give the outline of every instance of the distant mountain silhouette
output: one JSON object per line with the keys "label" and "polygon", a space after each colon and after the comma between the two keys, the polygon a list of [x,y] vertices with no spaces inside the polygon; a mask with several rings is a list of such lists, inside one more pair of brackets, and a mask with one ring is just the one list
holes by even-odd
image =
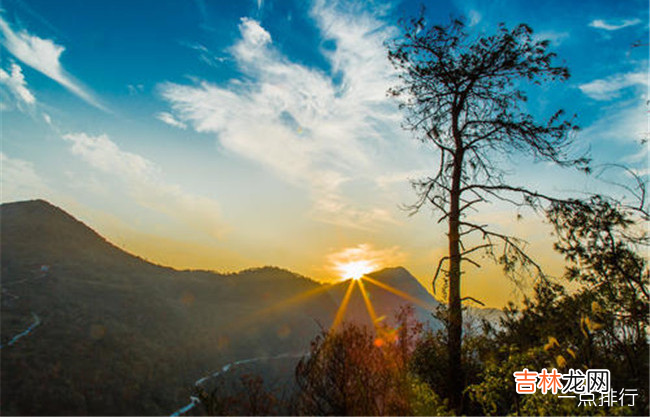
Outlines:
{"label": "distant mountain silhouette", "polygon": [[11,346],[3,346],[1,353],[1,414],[120,414],[129,415],[169,413],[185,402],[195,379],[233,360],[305,351],[322,326],[327,327],[336,308],[330,296],[323,291],[304,302],[283,306],[284,301],[321,287],[317,282],[278,268],[259,268],[226,275],[203,271],[180,271],[151,264],[112,245],[91,229],[62,210],[42,200],[2,204],[0,211],[1,233],[0,246],[2,273],[2,309],[0,342],[5,343],[30,325],[34,312],[42,322],[30,334]]}
{"label": "distant mountain silhouette", "polygon": [[[439,306],[439,302],[405,269],[401,267],[383,269],[369,274],[361,280],[364,289],[368,297],[371,307],[379,321],[388,324],[394,324],[395,313],[403,306],[410,305],[414,308],[415,318],[430,325],[434,329],[440,328],[440,323],[432,317],[431,311]],[[349,301],[343,321],[359,323],[369,326],[373,325],[368,308],[358,284],[355,283]],[[338,305],[342,303],[349,286],[349,280],[331,286],[330,292]]]}
{"label": "distant mountain silhouette", "polygon": [[[253,268],[229,275],[206,271],[181,271],[153,264],[119,249],[73,216],[43,200],[4,204],[0,205],[2,288],[0,414],[59,415],[97,414],[128,415],[158,415],[171,413],[186,402],[196,380],[234,361],[305,352],[315,334],[331,325],[348,283],[325,285],[278,267]],[[389,321],[401,305],[410,302],[369,280],[392,287],[416,299],[416,318],[439,327],[426,307],[439,304],[405,268],[390,268],[370,274],[364,284],[377,315]],[[364,301],[357,287],[351,298],[345,320],[371,325]],[[30,332],[11,345],[5,345],[28,328]]]}

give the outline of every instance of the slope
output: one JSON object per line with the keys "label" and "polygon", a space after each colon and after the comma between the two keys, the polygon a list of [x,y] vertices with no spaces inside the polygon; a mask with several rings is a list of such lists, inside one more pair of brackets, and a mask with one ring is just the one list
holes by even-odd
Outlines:
{"label": "slope", "polygon": [[[322,323],[330,323],[335,307],[328,295],[319,292],[320,284],[279,268],[261,268],[228,275],[197,271],[179,271],[151,264],[122,251],[62,210],[43,200],[1,205],[2,311],[0,340],[2,344],[1,414],[116,414],[135,415],[168,413],[184,403],[196,378],[233,360],[305,350]],[[40,324],[13,345],[3,346],[32,323],[34,313],[40,318]],[[300,294],[316,293],[307,299]]]}

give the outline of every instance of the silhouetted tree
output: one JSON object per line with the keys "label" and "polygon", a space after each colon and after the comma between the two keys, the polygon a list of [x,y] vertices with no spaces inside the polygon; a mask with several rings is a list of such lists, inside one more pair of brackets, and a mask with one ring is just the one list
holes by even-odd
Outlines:
{"label": "silhouetted tree", "polygon": [[[434,145],[440,153],[435,175],[412,183],[420,198],[412,207],[414,213],[428,203],[442,213],[439,222],[446,221],[448,225],[448,253],[440,262],[432,284],[435,292],[436,281],[444,262],[449,262],[446,272],[448,288],[448,361],[451,405],[458,411],[461,404],[463,383],[461,357],[462,301],[468,298],[461,295],[462,262],[477,263],[468,256],[479,251],[484,251],[502,264],[509,275],[515,277],[521,267],[541,272],[540,267],[525,253],[521,239],[498,232],[486,225],[470,221],[465,215],[479,204],[493,199],[538,208],[549,201],[560,205],[562,201],[520,185],[513,185],[505,181],[503,169],[499,162],[514,153],[565,166],[575,166],[586,170],[587,159],[570,157],[568,146],[572,143],[569,133],[577,127],[564,118],[560,109],[545,123],[538,122],[520,108],[527,98],[519,86],[520,80],[538,84],[551,80],[565,80],[570,76],[567,67],[553,65],[554,54],[547,51],[548,41],[534,41],[531,27],[521,24],[510,30],[501,23],[495,35],[474,37],[469,36],[461,20],[453,20],[445,26],[430,26],[421,18],[403,22],[404,35],[389,45],[389,58],[400,73],[401,83],[389,92],[402,99],[401,106],[406,111],[405,128],[412,130],[422,141]],[[484,240],[474,247],[465,247],[463,239],[479,236]]]}
{"label": "silhouetted tree", "polygon": [[581,289],[576,295],[588,301],[590,313],[581,315],[580,330],[595,352],[589,359],[601,362],[590,366],[608,368],[622,385],[640,388],[642,401],[647,405],[649,369],[648,327],[650,303],[650,272],[646,255],[650,241],[647,229],[649,217],[645,202],[645,183],[639,182],[640,187],[636,188],[640,203],[633,205],[602,196],[594,196],[577,210],[570,210],[565,207],[553,205],[548,211],[548,217],[555,228],[557,236],[556,248],[569,262],[565,276],[571,282],[578,283]]}

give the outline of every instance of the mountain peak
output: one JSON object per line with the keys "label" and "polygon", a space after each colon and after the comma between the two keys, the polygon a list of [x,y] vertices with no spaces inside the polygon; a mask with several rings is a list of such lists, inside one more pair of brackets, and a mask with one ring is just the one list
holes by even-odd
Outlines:
{"label": "mountain peak", "polygon": [[134,262],[136,258],[113,245],[88,226],[60,208],[42,199],[7,203],[0,204],[0,219],[2,223],[2,239],[1,244],[3,253],[2,260],[4,262],[10,259],[28,255],[39,256],[42,264],[51,263],[55,259],[68,258],[75,259],[80,262],[91,259],[97,261],[119,258],[120,262]]}
{"label": "mountain peak", "polygon": [[51,210],[55,210],[63,212],[63,210],[49,202],[43,199],[35,199],[33,200],[18,201],[12,202],[2,203],[1,205],[3,209],[16,210],[33,210],[42,209]]}
{"label": "mountain peak", "polygon": [[425,300],[429,304],[436,304],[435,298],[431,295],[423,284],[404,267],[399,266],[387,268],[367,274],[367,276],[390,287],[404,292],[420,300]]}
{"label": "mountain peak", "polygon": [[407,269],[401,266],[395,267],[388,267],[380,270],[374,271],[366,275],[379,280],[389,278],[394,279],[398,278],[408,280],[412,279],[416,279]]}

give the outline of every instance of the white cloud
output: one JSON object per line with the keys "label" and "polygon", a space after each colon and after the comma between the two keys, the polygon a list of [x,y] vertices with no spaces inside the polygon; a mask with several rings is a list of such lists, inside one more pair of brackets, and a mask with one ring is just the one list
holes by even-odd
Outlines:
{"label": "white cloud", "polygon": [[594,28],[601,29],[609,31],[615,31],[627,27],[636,25],[642,22],[640,19],[634,18],[636,19],[625,19],[615,22],[608,22],[601,19],[597,19],[590,22],[589,26]]}
{"label": "white cloud", "polygon": [[215,68],[220,68],[222,63],[228,59],[226,57],[217,55],[205,46],[201,44],[197,43],[189,43],[183,42],[180,44],[198,52],[199,56],[199,60],[207,65],[211,66]]}
{"label": "white cloud", "polygon": [[[620,160],[629,164],[638,163],[645,163],[640,156],[638,146],[632,146],[647,138],[650,131],[650,122],[647,115],[647,105],[643,100],[634,98],[623,102],[613,104],[603,109],[603,115],[592,124],[579,132],[580,137],[590,141],[595,146],[600,143],[613,142],[623,146],[618,147],[614,152],[631,152],[627,155],[621,155]],[[605,160],[611,162],[612,152],[611,146],[598,146],[603,149],[601,157]],[[593,148],[594,153],[599,149]],[[643,145],[644,149],[648,145]]]}
{"label": "white cloud", "polygon": [[469,20],[468,25],[471,27],[476,25],[481,22],[482,18],[482,14],[476,10],[472,9],[468,11],[468,16],[467,16]]}
{"label": "white cloud", "polygon": [[[358,195],[353,199],[358,202],[352,205],[342,189],[361,178],[374,180],[375,176],[395,168],[386,161],[396,159],[394,148],[386,146],[388,140],[408,140],[399,127],[400,115],[394,103],[386,101],[386,91],[394,81],[392,69],[387,59],[383,42],[397,32],[367,13],[345,13],[317,1],[311,12],[324,39],[336,46],[321,51],[331,66],[331,73],[293,62],[274,47],[271,34],[253,19],[243,18],[239,27],[241,36],[230,49],[233,60],[245,75],[222,86],[201,81],[194,85],[167,83],[160,86],[161,95],[170,103],[173,115],[199,132],[216,133],[222,146],[230,151],[268,167],[285,180],[308,191],[314,205],[310,215],[318,220],[353,227],[367,228],[378,222],[392,221],[389,212],[361,203]],[[404,163],[412,162],[410,158],[403,158]]]}
{"label": "white cloud", "polygon": [[25,200],[37,198],[45,198],[49,196],[51,191],[45,182],[36,172],[33,163],[23,160],[15,158],[11,158],[0,151],[0,163],[2,176],[0,174],[0,193],[1,201],[5,202]]}
{"label": "white cloud", "polygon": [[9,73],[0,68],[0,83],[5,84],[14,95],[16,98],[25,103],[31,105],[35,104],[36,100],[32,92],[27,88],[27,84],[21,68],[18,64],[12,62]]}
{"label": "white cloud", "polygon": [[145,182],[150,181],[156,174],[156,169],[154,164],[139,155],[123,151],[105,135],[95,136],[89,136],[84,133],[77,133],[64,135],[64,139],[72,143],[71,152],[80,157],[95,168],[105,172]]}
{"label": "white cloud", "polygon": [[628,73],[616,74],[606,78],[595,80],[579,86],[580,89],[583,93],[596,100],[610,100],[619,97],[622,90],[629,87],[638,85],[647,86],[648,84],[648,77],[647,73],[641,72],[632,72]]}
{"label": "white cloud", "polygon": [[570,36],[568,32],[562,32],[551,30],[537,32],[533,35],[533,39],[536,41],[548,40],[553,45],[557,47],[566,39]]}
{"label": "white cloud", "polygon": [[219,206],[216,201],[205,197],[188,193],[182,190],[178,185],[165,183],[161,178],[161,171],[156,164],[139,155],[122,150],[112,141],[106,135],[90,136],[84,133],[64,134],[64,139],[72,144],[71,152],[98,170],[122,180],[126,185],[130,192],[131,197],[139,204],[152,210],[159,211],[199,231],[204,232],[213,237],[220,238],[225,230],[219,216]]}
{"label": "white cloud", "polygon": [[176,127],[182,129],[186,129],[187,127],[188,126],[184,123],[176,119],[171,113],[165,112],[160,112],[155,115],[156,118],[161,121],[171,126]]}
{"label": "white cloud", "polygon": [[82,99],[92,105],[103,110],[107,110],[90,93],[63,68],[60,62],[60,58],[65,49],[63,46],[58,45],[51,40],[40,38],[25,31],[15,32],[4,19],[0,15],[0,31],[3,34],[2,43],[11,54],[15,56],[18,60],[40,72],[57,82]]}
{"label": "white cloud", "polygon": [[142,84],[127,84],[127,89],[129,93],[129,95],[137,95],[143,92],[144,90],[144,85]]}

